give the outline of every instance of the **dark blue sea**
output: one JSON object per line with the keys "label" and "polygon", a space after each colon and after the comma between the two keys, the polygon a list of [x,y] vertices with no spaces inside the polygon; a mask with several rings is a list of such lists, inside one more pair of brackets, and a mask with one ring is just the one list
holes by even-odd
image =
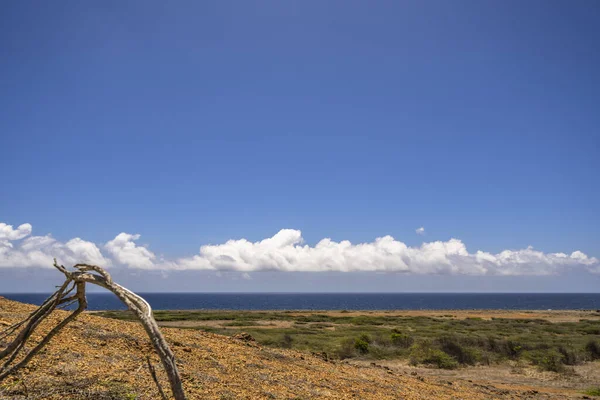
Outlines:
{"label": "dark blue sea", "polygon": [[[370,310],[419,309],[523,309],[536,310],[559,309],[600,309],[600,293],[552,294],[530,293],[380,293],[138,293],[143,297],[157,310],[220,309],[265,310]],[[105,310],[126,309],[112,293],[88,293],[89,310]],[[37,293],[0,294],[0,295],[17,301],[39,305],[49,295]]]}

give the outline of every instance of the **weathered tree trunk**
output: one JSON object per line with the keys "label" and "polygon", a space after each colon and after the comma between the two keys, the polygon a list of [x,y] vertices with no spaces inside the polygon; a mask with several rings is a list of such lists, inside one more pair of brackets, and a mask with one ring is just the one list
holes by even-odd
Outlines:
{"label": "weathered tree trunk", "polygon": [[[186,399],[179,373],[176,364],[174,355],[163,336],[153,316],[151,307],[145,300],[128,289],[112,281],[111,275],[99,266],[84,264],[74,265],[75,271],[69,271],[55,260],[54,266],[65,275],[65,283],[37,309],[24,320],[9,327],[0,333],[0,340],[21,329],[16,336],[0,354],[0,361],[5,361],[0,367],[0,381],[28,363],[61,329],[88,307],[85,295],[85,284],[88,283],[100,286],[114,293],[137,316],[149,337],[155,350],[159,356],[168,378],[173,395],[176,400],[182,400]],[[78,301],[78,307],[55,327],[34,347],[18,362],[13,363],[38,325],[59,306],[67,305]],[[154,375],[152,375],[162,396],[162,389]]]}

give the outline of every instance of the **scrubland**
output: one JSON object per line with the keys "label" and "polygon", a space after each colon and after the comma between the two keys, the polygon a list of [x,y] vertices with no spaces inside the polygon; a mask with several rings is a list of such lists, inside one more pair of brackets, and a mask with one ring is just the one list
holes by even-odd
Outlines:
{"label": "scrubland", "polygon": [[[598,339],[596,328],[600,327],[599,318],[594,313],[570,315],[567,319],[549,321],[534,313],[531,319],[467,315],[457,312],[446,312],[434,315],[396,312],[235,312],[213,311],[176,312],[156,311],[156,317],[164,325],[163,332],[175,355],[189,399],[304,399],[322,398],[341,399],[455,399],[536,398],[559,399],[591,397],[598,392],[598,364],[592,342]],[[169,387],[148,339],[140,325],[126,312],[107,312],[102,316],[92,312],[82,315],[54,338],[23,370],[0,383],[0,399],[156,399],[158,393],[146,366],[146,357],[150,356],[164,387]],[[36,307],[0,298],[0,328],[24,318]],[[64,315],[60,310],[40,327],[40,332],[33,336],[34,342]],[[5,339],[0,345],[0,349],[8,343]]]}

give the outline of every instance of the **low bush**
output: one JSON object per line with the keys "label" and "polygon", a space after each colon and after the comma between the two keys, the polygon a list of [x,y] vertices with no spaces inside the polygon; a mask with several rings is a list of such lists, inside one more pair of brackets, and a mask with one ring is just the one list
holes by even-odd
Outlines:
{"label": "low bush", "polygon": [[586,352],[590,358],[592,360],[596,360],[600,359],[600,343],[595,340],[590,340],[586,343],[585,348]]}
{"label": "low bush", "polygon": [[410,335],[394,330],[391,335],[390,337],[392,345],[403,348],[408,348],[414,344],[414,340]]}
{"label": "low bush", "polygon": [[592,326],[593,327],[587,327],[583,329],[584,333],[588,335],[600,335],[600,327],[596,327]]}
{"label": "low bush", "polygon": [[361,354],[367,354],[369,351],[369,345],[371,344],[362,337],[355,339],[354,346],[355,349]]}
{"label": "low bush", "polygon": [[346,359],[354,357],[356,354],[355,348],[355,344],[354,340],[353,340],[349,338],[349,339],[344,340],[341,344],[340,348],[336,351],[337,355],[340,359]]}
{"label": "low bush", "polygon": [[565,371],[565,366],[562,361],[562,355],[558,352],[554,350],[547,351],[534,350],[526,352],[525,356],[535,365],[542,371],[548,371],[560,373]]}
{"label": "low bush", "polygon": [[541,370],[546,371],[550,371],[560,373],[565,371],[565,367],[561,360],[560,356],[554,353],[549,353],[544,356],[538,366]]}
{"label": "low bush", "polygon": [[458,365],[457,361],[450,356],[444,352],[440,350],[434,349],[424,361],[425,363],[429,363],[435,365],[439,368],[444,369],[457,369]]}
{"label": "low bush", "polygon": [[409,360],[412,365],[424,364],[427,365],[432,365],[442,369],[456,369],[458,366],[458,362],[451,356],[439,349],[433,348],[429,342],[423,342],[411,346],[410,350]]}
{"label": "low bush", "polygon": [[367,334],[361,334],[358,339],[365,342],[369,344],[373,343],[371,342],[373,341],[371,336]]}
{"label": "low bush", "polygon": [[473,349],[468,347],[462,346],[457,338],[450,336],[445,336],[437,339],[436,342],[440,349],[445,353],[453,357],[459,364],[475,365],[479,358],[478,352]]}
{"label": "low bush", "polygon": [[584,394],[591,396],[600,396],[600,386],[598,387],[593,387],[588,389],[584,391]]}
{"label": "low bush", "polygon": [[566,365],[571,365],[569,366],[580,364],[582,360],[575,350],[563,346],[559,346],[558,349],[559,354],[561,354],[562,358],[562,363]]}
{"label": "low bush", "polygon": [[524,346],[514,340],[498,339],[492,337],[488,337],[488,341],[487,346],[483,346],[488,350],[497,354],[502,357],[511,359],[515,360],[519,358],[524,350]]}

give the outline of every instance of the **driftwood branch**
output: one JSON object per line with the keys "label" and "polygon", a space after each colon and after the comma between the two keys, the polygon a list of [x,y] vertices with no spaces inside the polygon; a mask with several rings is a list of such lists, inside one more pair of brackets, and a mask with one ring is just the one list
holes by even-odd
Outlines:
{"label": "driftwood branch", "polygon": [[159,381],[158,380],[155,369],[150,360],[150,357],[146,357],[147,364],[151,375],[157,387],[162,400],[167,400],[167,396],[165,394]]}
{"label": "driftwood branch", "polygon": [[[126,288],[114,282],[109,273],[99,266],[84,264],[78,264],[74,266],[75,271],[70,271],[55,261],[54,266],[65,275],[65,282],[41,305],[24,320],[10,326],[0,333],[0,340],[18,331],[15,338],[0,353],[0,381],[12,374],[25,365],[65,326],[87,308],[87,302],[85,294],[85,287],[86,283],[98,285],[114,293],[137,316],[150,339],[155,350],[159,356],[168,378],[173,395],[176,400],[182,400],[186,399],[179,373],[176,364],[174,355],[163,336],[153,316],[151,307],[144,299]],[[55,309],[67,306],[78,302],[78,307],[45,335],[42,340],[22,356],[20,360],[15,362],[18,356],[22,354],[26,343],[40,323],[52,313]],[[158,387],[161,397],[166,398],[157,378],[153,366],[148,362],[151,375]]]}

